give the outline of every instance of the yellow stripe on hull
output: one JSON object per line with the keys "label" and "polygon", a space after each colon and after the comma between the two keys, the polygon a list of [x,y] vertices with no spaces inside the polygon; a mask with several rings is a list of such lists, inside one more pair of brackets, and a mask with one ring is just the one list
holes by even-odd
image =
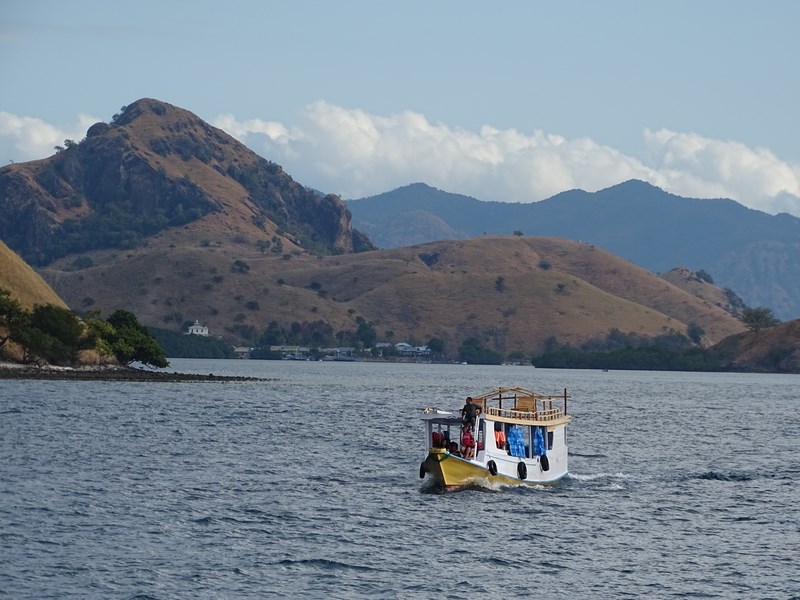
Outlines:
{"label": "yellow stripe on hull", "polygon": [[444,450],[435,448],[430,450],[423,464],[424,471],[429,473],[437,484],[448,488],[463,487],[488,483],[507,485],[553,485],[557,480],[544,482],[538,481],[525,480],[500,474],[493,476],[486,467],[452,455]]}

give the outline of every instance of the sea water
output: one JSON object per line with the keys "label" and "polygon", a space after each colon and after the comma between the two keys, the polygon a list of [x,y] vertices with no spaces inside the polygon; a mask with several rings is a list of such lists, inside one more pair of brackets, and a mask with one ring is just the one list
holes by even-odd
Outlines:
{"label": "sea water", "polygon": [[[797,376],[550,370],[522,367],[310,362],[173,360],[172,369],[187,372],[260,376],[270,381],[226,383],[157,383],[0,381],[0,596],[12,598],[117,598],[121,599],[274,598],[787,598],[800,597],[800,405]],[[498,487],[443,494],[418,478],[424,439],[419,413],[426,405],[459,410],[466,396],[499,386],[520,386],[544,393],[570,392],[570,475],[554,487]]]}

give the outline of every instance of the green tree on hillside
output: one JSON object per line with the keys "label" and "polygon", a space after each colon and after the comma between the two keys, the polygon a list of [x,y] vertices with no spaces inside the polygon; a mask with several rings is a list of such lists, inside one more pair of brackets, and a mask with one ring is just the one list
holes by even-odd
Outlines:
{"label": "green tree on hillside", "polygon": [[427,345],[433,355],[439,357],[444,354],[445,347],[445,343],[442,339],[433,337],[427,343]]}
{"label": "green tree on hillside", "polygon": [[460,357],[462,361],[472,364],[501,364],[503,357],[498,353],[488,348],[484,347],[482,343],[475,337],[464,340],[459,349]]}
{"label": "green tree on hillside", "polygon": [[754,308],[744,308],[741,315],[740,320],[743,323],[752,331],[757,333],[762,329],[772,327],[778,324],[780,321],[776,319],[771,309],[763,307],[758,307]]}
{"label": "green tree on hillside", "polygon": [[369,323],[359,316],[358,326],[356,332],[357,339],[362,343],[364,348],[370,348],[374,346],[377,341],[377,334],[372,323]]}
{"label": "green tree on hillside", "polygon": [[18,301],[11,297],[10,291],[0,287],[0,328],[3,328],[0,332],[0,348],[2,348],[12,336],[13,331],[25,314]]}
{"label": "green tree on hillside", "polygon": [[273,320],[269,322],[268,326],[258,340],[258,345],[262,347],[268,347],[274,345],[281,345],[286,343],[286,336],[277,322]]}
{"label": "green tree on hillside", "polygon": [[148,331],[152,334],[161,347],[165,349],[167,356],[185,358],[212,358],[227,359],[236,357],[233,347],[221,340],[211,336],[191,335],[163,329],[148,327]]}
{"label": "green tree on hillside", "polygon": [[700,344],[702,337],[705,333],[704,328],[698,324],[691,321],[687,326],[687,336],[696,344]]}
{"label": "green tree on hillside", "polygon": [[32,311],[22,310],[16,316],[9,333],[10,339],[22,347],[24,361],[44,360],[52,364],[69,364],[75,362],[79,350],[90,347],[90,343],[84,334],[84,327],[79,318],[71,310],[52,304],[34,306]]}
{"label": "green tree on hillside", "polygon": [[9,339],[21,346],[25,363],[41,359],[53,364],[70,364],[76,362],[80,350],[95,349],[102,355],[113,354],[121,362],[127,364],[134,361],[160,368],[168,366],[165,352],[150,333],[141,325],[133,314],[122,310],[115,311],[106,321],[101,320],[98,313],[89,314],[84,322],[72,310],[52,304],[37,305],[31,310],[23,309],[6,289],[0,288],[0,345],[1,349]]}
{"label": "green tree on hillside", "polygon": [[31,313],[28,329],[29,340],[35,340],[33,345],[37,353],[49,362],[57,364],[75,362],[78,351],[87,347],[82,323],[75,313],[70,310],[52,304],[35,306]]}
{"label": "green tree on hillside", "polygon": [[713,285],[714,281],[713,277],[708,273],[702,269],[696,272],[697,278],[705,282]]}
{"label": "green tree on hillside", "polygon": [[124,310],[117,310],[105,320],[115,329],[109,342],[117,359],[126,364],[136,361],[148,365],[160,368],[168,367],[168,363],[165,352],[154,338],[132,313]]}

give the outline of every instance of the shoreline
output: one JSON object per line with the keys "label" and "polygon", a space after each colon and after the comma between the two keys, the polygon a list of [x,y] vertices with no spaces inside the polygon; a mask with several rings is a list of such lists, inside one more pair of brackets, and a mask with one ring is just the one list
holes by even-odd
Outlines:
{"label": "shoreline", "polygon": [[153,371],[129,367],[80,367],[76,368],[68,367],[39,367],[14,363],[0,363],[0,380],[47,380],[70,381],[111,381],[134,382],[235,382],[274,381],[274,379],[245,376],[235,376],[207,374],[194,374],[171,372]]}

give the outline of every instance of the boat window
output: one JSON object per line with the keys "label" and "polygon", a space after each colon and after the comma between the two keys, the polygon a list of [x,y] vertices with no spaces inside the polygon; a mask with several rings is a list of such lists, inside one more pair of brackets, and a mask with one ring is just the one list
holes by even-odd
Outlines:
{"label": "boat window", "polygon": [[436,448],[446,448],[449,446],[450,438],[450,427],[448,426],[436,425],[431,434],[429,445]]}
{"label": "boat window", "polygon": [[525,457],[530,458],[532,455],[532,426],[526,426],[522,429],[524,429],[524,433]]}
{"label": "boat window", "polygon": [[548,431],[547,434],[547,446],[548,450],[552,450],[553,446],[554,438],[554,432],[552,431]]}
{"label": "boat window", "polygon": [[484,442],[485,434],[485,420],[481,419],[479,429],[478,428],[477,447],[478,451],[485,449],[485,440]]}

